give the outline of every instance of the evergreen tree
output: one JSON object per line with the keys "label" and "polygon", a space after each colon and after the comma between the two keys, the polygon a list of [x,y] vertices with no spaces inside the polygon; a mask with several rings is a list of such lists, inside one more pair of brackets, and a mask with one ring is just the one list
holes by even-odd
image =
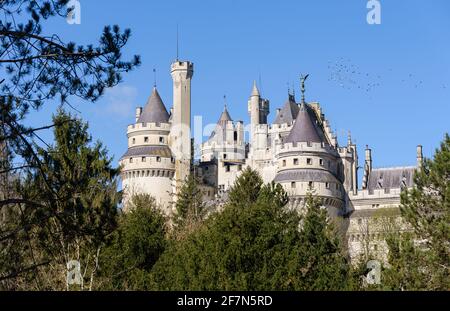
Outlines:
{"label": "evergreen tree", "polygon": [[[208,219],[203,226],[185,239],[171,243],[155,265],[150,276],[152,288],[160,290],[297,290],[342,289],[346,288],[345,280],[349,270],[347,263],[340,250],[338,242],[328,232],[326,218],[311,211],[305,220],[305,229],[300,231],[301,217],[297,212],[285,209],[287,195],[281,186],[275,183],[264,185],[261,178],[257,172],[247,169],[237,180],[230,193],[230,200],[222,212]],[[310,228],[318,225],[318,229]]]}
{"label": "evergreen tree", "polygon": [[55,145],[45,149],[36,145],[38,161],[31,163],[16,192],[22,194],[22,204],[13,206],[17,214],[15,227],[21,230],[13,230],[3,239],[18,239],[17,247],[23,247],[19,260],[9,267],[10,271],[2,271],[5,275],[20,276],[22,267],[40,267],[37,272],[30,271],[24,278],[35,278],[36,283],[23,281],[36,289],[66,289],[66,266],[69,260],[76,260],[81,263],[90,287],[92,285],[98,261],[98,255],[107,235],[113,231],[116,225],[117,205],[121,196],[117,192],[117,179],[119,171],[111,166],[112,159],[108,157],[106,149],[98,142],[92,145],[92,137],[87,133],[88,125],[61,110],[52,118],[56,125],[54,129]]}
{"label": "evergreen tree", "polygon": [[130,209],[127,213],[120,215],[119,226],[115,232],[111,235],[108,245],[102,253],[100,267],[101,283],[98,288],[112,290],[141,290],[146,289],[148,283],[146,280],[149,272],[164,250],[166,246],[166,219],[158,207],[154,198],[147,194],[136,194],[131,198],[130,205]]}
{"label": "evergreen tree", "polygon": [[450,290],[449,262],[450,248],[450,136],[446,134],[444,140],[432,159],[426,159],[414,177],[414,188],[403,192],[401,198],[401,214],[406,223],[406,229],[412,229],[411,234],[405,234],[399,238],[391,237],[389,241],[389,263],[391,267],[385,270],[386,279],[392,281],[385,285],[394,289],[411,290],[415,289]]}
{"label": "evergreen tree", "polygon": [[300,278],[296,280],[299,288],[306,290],[331,290],[348,289],[352,286],[357,286],[353,282],[350,264],[341,242],[342,238],[329,218],[326,209],[322,208],[319,200],[309,193],[306,200],[306,212],[301,227],[300,253],[302,254],[301,259],[301,271]]}
{"label": "evergreen tree", "polygon": [[175,233],[179,238],[193,230],[199,225],[204,218],[206,212],[202,192],[200,188],[198,179],[192,174],[191,174],[183,185],[177,197],[177,200],[175,204],[176,210],[174,217]]}
{"label": "evergreen tree", "polygon": [[257,172],[253,170],[248,166],[242,173],[240,177],[235,182],[229,192],[229,203],[233,205],[237,205],[239,204],[245,206],[251,205],[253,203],[258,199],[261,188],[263,184],[263,180]]}

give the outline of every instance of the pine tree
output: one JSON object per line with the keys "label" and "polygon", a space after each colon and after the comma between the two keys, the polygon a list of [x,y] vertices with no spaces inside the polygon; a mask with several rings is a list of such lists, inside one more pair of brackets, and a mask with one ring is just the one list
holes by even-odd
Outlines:
{"label": "pine tree", "polygon": [[301,275],[297,281],[299,287],[305,290],[339,290],[348,289],[352,286],[356,286],[352,277],[350,264],[348,259],[342,246],[341,238],[334,224],[329,218],[326,209],[322,207],[319,199],[314,197],[310,192],[307,197],[305,206],[306,212],[302,221],[301,230],[301,258],[302,262]]}
{"label": "pine tree", "polygon": [[100,274],[101,282],[96,289],[109,290],[143,290],[148,288],[147,276],[155,263],[163,252],[167,244],[166,239],[167,230],[166,219],[158,207],[154,198],[147,194],[134,194],[130,201],[130,208],[128,212],[120,215],[118,228],[112,234],[100,260]]}
{"label": "pine tree", "polygon": [[406,228],[412,229],[411,233],[405,234],[399,238],[395,236],[389,240],[389,263],[391,267],[385,270],[386,278],[391,281],[385,285],[393,289],[412,290],[416,289],[445,290],[450,290],[450,277],[449,273],[450,251],[450,136],[446,134],[444,140],[436,151],[433,160],[427,158],[414,176],[414,189],[404,191],[401,196],[401,214],[406,224]]}
{"label": "pine tree", "polygon": [[[14,207],[18,216],[14,227],[21,229],[9,231],[7,237],[21,241],[15,245],[25,248],[9,267],[10,271],[1,271],[7,275],[11,275],[19,284],[23,267],[32,267],[29,274],[24,274],[24,286],[30,286],[34,289],[52,289],[57,290],[66,289],[66,265],[69,260],[78,260],[88,273],[86,277],[90,287],[93,284],[99,253],[107,235],[111,233],[116,226],[117,205],[120,199],[117,186],[118,169],[112,167],[112,159],[108,157],[106,149],[98,142],[93,144],[86,124],[61,110],[53,119],[56,125],[54,129],[55,144],[47,149],[36,146],[38,160],[31,163],[15,192],[21,195],[21,204]],[[10,253],[1,255],[10,256],[14,253],[13,248]]]}
{"label": "pine tree", "polygon": [[203,200],[202,192],[200,188],[198,179],[192,174],[191,174],[181,188],[180,193],[178,194],[175,206],[176,210],[174,217],[174,223],[176,234],[180,237],[188,234],[198,226],[204,218],[206,213],[205,204]]}
{"label": "pine tree", "polygon": [[336,239],[329,233],[326,218],[318,208],[317,212],[311,212],[305,222],[305,230],[300,230],[301,218],[298,212],[286,210],[287,195],[281,185],[275,183],[264,185],[261,178],[257,172],[247,169],[237,180],[230,193],[230,199],[222,212],[207,219],[204,225],[185,239],[171,243],[155,265],[150,276],[152,288],[160,290],[296,290],[347,289],[345,281],[349,268]]}

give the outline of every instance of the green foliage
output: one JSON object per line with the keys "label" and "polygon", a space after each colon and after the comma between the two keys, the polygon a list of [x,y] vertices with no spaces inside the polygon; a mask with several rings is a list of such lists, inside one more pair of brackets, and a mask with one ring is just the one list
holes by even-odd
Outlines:
{"label": "green foliage", "polygon": [[22,267],[35,267],[43,265],[40,273],[31,273],[37,280],[38,288],[65,289],[65,265],[70,260],[77,260],[95,270],[96,253],[105,240],[106,236],[114,230],[116,223],[117,206],[120,196],[117,192],[117,179],[119,171],[111,166],[112,159],[108,157],[106,149],[99,143],[92,144],[92,140],[87,131],[87,124],[60,110],[53,120],[56,125],[54,130],[55,144],[46,150],[35,145],[37,161],[32,162],[15,192],[21,194],[20,205],[9,206],[16,216],[10,218],[10,237],[18,241],[6,256],[13,254],[20,255],[10,268],[12,275],[20,273]]}
{"label": "green foliage", "polygon": [[243,206],[247,206],[253,204],[258,199],[261,188],[263,184],[263,180],[257,172],[248,167],[242,172],[241,177],[236,180],[229,193],[229,203],[232,205],[242,204]]}
{"label": "green foliage", "polygon": [[[304,222],[306,227],[300,231],[301,219],[298,213],[286,210],[287,196],[281,186],[274,184],[262,185],[261,177],[254,171],[247,169],[237,180],[230,193],[230,201],[221,213],[207,220],[204,226],[182,241],[172,242],[155,265],[150,278],[152,288],[162,290],[321,290],[346,288],[345,280],[349,270],[346,260],[341,253],[338,241],[329,234],[326,216],[321,212],[308,212]],[[318,229],[310,227],[318,225]]]}
{"label": "green foliage", "polygon": [[121,290],[140,290],[145,289],[147,275],[166,247],[166,219],[159,209],[153,197],[145,194],[136,194],[131,199],[131,207],[127,213],[120,215],[119,226],[110,238],[108,245],[104,250],[101,256],[100,268],[101,282],[98,289]]}
{"label": "green foliage", "polygon": [[203,220],[205,216],[205,204],[203,201],[203,196],[201,190],[199,186],[199,182],[195,176],[191,174],[181,188],[180,192],[177,198],[176,205],[175,203],[176,211],[174,217],[175,230],[179,233],[183,231],[189,231]]}
{"label": "green foliage", "polygon": [[389,261],[390,267],[386,269],[385,274],[387,279],[386,286],[392,289],[411,290],[424,289],[433,290],[450,290],[449,261],[450,247],[450,138],[448,134],[435,154],[433,160],[426,159],[414,178],[415,185],[413,189],[403,192],[401,198],[401,213],[408,227],[414,230],[409,234],[405,234],[400,237],[392,237],[388,240],[389,250]]}

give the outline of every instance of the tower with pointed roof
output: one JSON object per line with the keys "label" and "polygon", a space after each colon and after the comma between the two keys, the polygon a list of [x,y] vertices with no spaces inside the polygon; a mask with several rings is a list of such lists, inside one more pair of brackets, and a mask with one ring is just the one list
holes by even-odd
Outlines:
{"label": "tower with pointed roof", "polygon": [[233,122],[226,104],[208,140],[201,145],[201,159],[203,170],[213,171],[209,166],[214,166],[215,175],[213,179],[208,179],[210,184],[217,188],[217,191],[223,191],[233,184],[234,180],[242,169],[245,163],[245,151],[244,126],[242,121]]}
{"label": "tower with pointed roof", "polygon": [[128,127],[127,131],[128,143],[128,150],[119,161],[122,167],[122,186],[124,193],[124,206],[126,210],[129,205],[129,200],[134,193],[144,193],[151,194],[156,200],[166,214],[170,214],[172,209],[171,203],[173,190],[172,185],[175,173],[175,161],[173,153],[168,144],[171,127],[169,114],[155,86],[145,106],[136,109],[136,122]]}

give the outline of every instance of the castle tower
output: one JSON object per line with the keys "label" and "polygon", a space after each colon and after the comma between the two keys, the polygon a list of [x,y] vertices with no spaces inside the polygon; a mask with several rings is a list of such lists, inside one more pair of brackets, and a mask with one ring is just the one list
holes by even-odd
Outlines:
{"label": "castle tower", "polygon": [[188,61],[182,61],[176,60],[171,66],[171,74],[173,81],[173,114],[171,118],[171,126],[169,144],[175,157],[175,192],[177,191],[188,176],[190,172],[191,160],[191,82],[194,70],[194,64]]}
{"label": "castle tower", "polygon": [[[270,112],[269,101],[262,98],[258,89],[255,80],[252,90],[250,98],[248,102],[248,111],[250,116],[251,122],[251,126],[250,141],[253,149],[265,149],[267,146],[267,129],[268,131],[267,122],[267,118]],[[261,125],[267,125],[265,126],[259,126]]]}
{"label": "castle tower", "polygon": [[321,198],[322,205],[327,208],[330,216],[335,217],[342,216],[345,210],[344,201],[345,192],[339,172],[342,169],[339,155],[335,148],[327,142],[323,128],[319,124],[316,113],[309,104],[302,103],[293,127],[282,147],[276,155],[277,167],[277,173],[274,181],[279,183],[284,187],[291,199],[291,207],[297,209],[303,206],[305,198],[309,192],[311,192]]}
{"label": "castle tower", "polygon": [[136,109],[136,123],[128,126],[127,132],[128,142],[128,150],[119,161],[122,168],[122,188],[124,191],[124,208],[126,211],[129,207],[129,200],[133,194],[144,193],[152,195],[163,211],[168,215],[171,213],[171,202],[172,182],[175,172],[174,158],[168,144],[168,139],[170,131],[169,115],[155,86],[151,95],[143,109],[140,107]]}

